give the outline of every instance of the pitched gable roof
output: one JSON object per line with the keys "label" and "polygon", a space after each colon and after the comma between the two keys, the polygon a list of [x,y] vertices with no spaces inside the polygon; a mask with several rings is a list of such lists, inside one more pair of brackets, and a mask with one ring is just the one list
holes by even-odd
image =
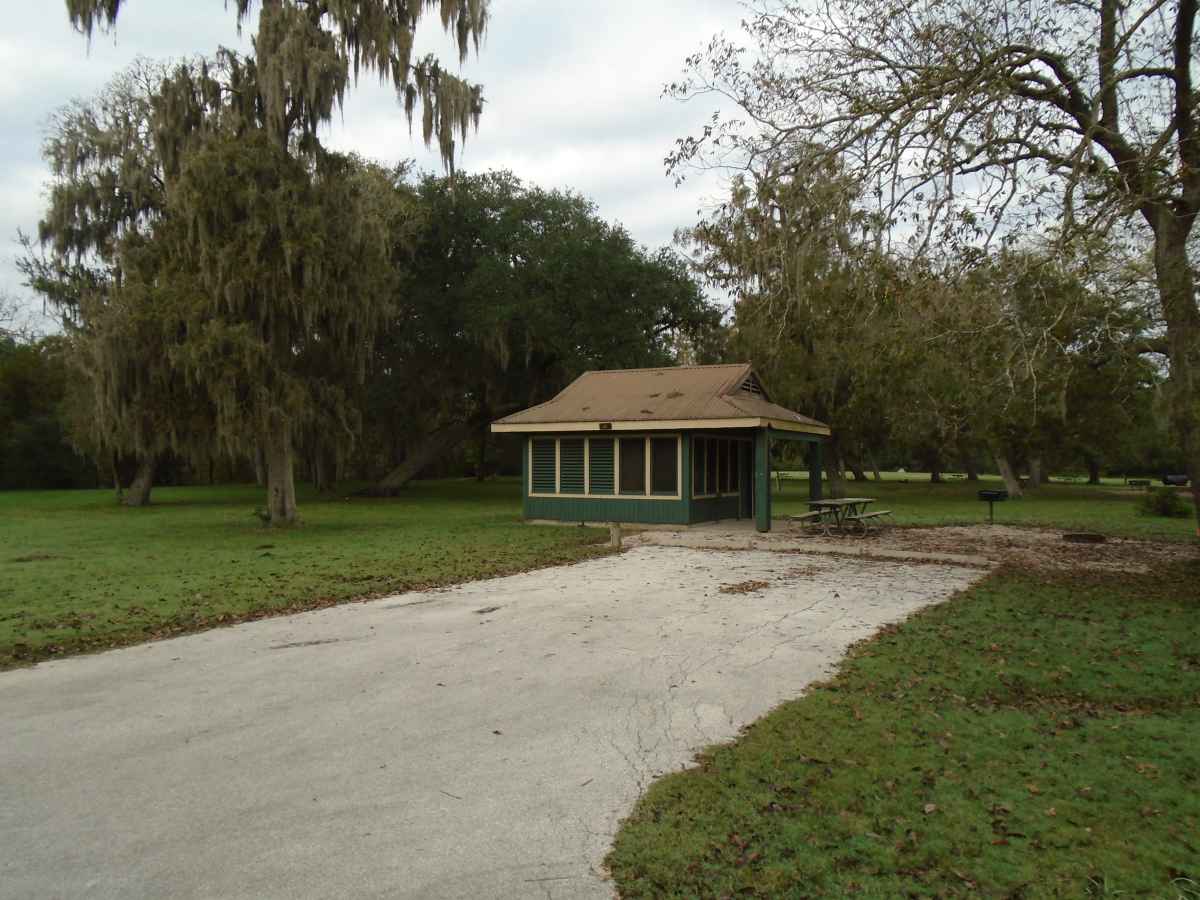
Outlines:
{"label": "pitched gable roof", "polygon": [[[549,401],[500,419],[494,425],[505,431],[520,431],[519,426],[541,426],[557,424],[614,423],[648,423],[662,422],[702,424],[753,419],[771,420],[772,424],[826,435],[829,429],[824,424],[773,403],[749,364],[736,364],[600,371],[587,371]],[[766,423],[746,422],[741,425],[728,424],[724,427],[743,427]]]}

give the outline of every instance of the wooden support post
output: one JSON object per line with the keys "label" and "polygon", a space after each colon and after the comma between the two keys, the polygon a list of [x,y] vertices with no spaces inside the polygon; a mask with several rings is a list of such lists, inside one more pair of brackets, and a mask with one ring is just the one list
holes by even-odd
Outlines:
{"label": "wooden support post", "polygon": [[522,498],[522,516],[524,520],[530,518],[529,502],[529,495],[531,491],[530,455],[531,451],[530,443],[531,439],[527,436],[522,436],[521,440]]}
{"label": "wooden support post", "polygon": [[755,431],[755,502],[756,530],[760,532],[769,532],[771,527],[771,490],[770,475],[769,434],[766,428]]}

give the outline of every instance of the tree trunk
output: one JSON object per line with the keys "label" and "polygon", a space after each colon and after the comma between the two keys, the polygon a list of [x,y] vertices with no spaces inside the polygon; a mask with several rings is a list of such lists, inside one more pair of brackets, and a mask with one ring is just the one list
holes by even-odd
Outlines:
{"label": "tree trunk", "polygon": [[119,504],[123,502],[123,489],[118,456],[114,451],[111,455],[111,463],[112,481],[116,500]]}
{"label": "tree trunk", "polygon": [[880,469],[877,456],[873,451],[868,451],[868,459],[874,479],[877,483],[882,480]]}
{"label": "tree trunk", "polygon": [[827,499],[834,499],[843,498],[846,494],[844,476],[844,469],[841,451],[836,438],[831,438],[825,449],[824,457],[828,492]]}
{"label": "tree trunk", "polygon": [[261,445],[255,448],[253,456],[253,460],[255,471],[255,480],[258,487],[266,487],[266,466],[265,457]]}
{"label": "tree trunk", "polygon": [[1023,496],[1023,491],[1019,480],[1007,455],[1002,452],[995,452],[995,459],[1000,473],[1004,481],[1007,490],[1011,498],[1019,498]]}
{"label": "tree trunk", "polygon": [[286,527],[295,523],[297,518],[294,473],[293,450],[290,439],[290,429],[286,424],[277,426],[275,430],[266,436],[264,452],[267,484],[267,510],[269,524],[274,527]]}
{"label": "tree trunk", "polygon": [[155,459],[151,456],[139,459],[135,476],[130,484],[122,502],[126,507],[142,507],[150,504],[150,496],[154,481],[155,467]]}
{"label": "tree trunk", "polygon": [[930,482],[939,484],[943,482],[941,469],[936,466],[932,466],[930,473]]}
{"label": "tree trunk", "polygon": [[1101,482],[1101,468],[1099,458],[1088,456],[1086,461],[1089,477],[1088,483],[1092,485],[1099,485]]}
{"label": "tree trunk", "polygon": [[444,453],[468,439],[479,425],[478,421],[470,420],[455,423],[435,431],[426,437],[418,444],[410,449],[404,462],[395,468],[383,479],[364,492],[374,496],[394,496],[425,468]]}
{"label": "tree trunk", "polygon": [[1197,304],[1194,280],[1187,253],[1187,238],[1192,222],[1177,219],[1171,206],[1163,205],[1159,210],[1157,222],[1151,222],[1155,233],[1154,258],[1157,284],[1167,328],[1167,341],[1170,359],[1169,392],[1169,415],[1172,427],[1180,442],[1190,479],[1197,523],[1196,536],[1200,538],[1200,308]]}
{"label": "tree trunk", "polygon": [[332,473],[334,469],[325,453],[319,449],[313,451],[311,466],[312,480],[315,490],[322,493],[329,492],[334,489],[335,481]]}
{"label": "tree trunk", "polygon": [[479,441],[478,454],[478,463],[476,471],[476,477],[477,481],[482,481],[486,478],[487,472],[487,461],[488,437],[490,430],[490,426],[485,425],[481,432]]}
{"label": "tree trunk", "polygon": [[970,482],[979,482],[979,469],[978,464],[973,454],[968,454],[964,456],[963,463],[967,481]]}
{"label": "tree trunk", "polygon": [[1030,456],[1028,463],[1029,478],[1028,479],[1028,487],[1032,489],[1036,489],[1042,486],[1044,478],[1043,466],[1041,456]]}
{"label": "tree trunk", "polygon": [[848,456],[849,467],[855,482],[865,482],[867,478],[860,459],[856,456]]}
{"label": "tree trunk", "polygon": [[957,443],[957,455],[960,460],[968,482],[979,482],[979,474],[978,456],[971,442],[960,437]]}

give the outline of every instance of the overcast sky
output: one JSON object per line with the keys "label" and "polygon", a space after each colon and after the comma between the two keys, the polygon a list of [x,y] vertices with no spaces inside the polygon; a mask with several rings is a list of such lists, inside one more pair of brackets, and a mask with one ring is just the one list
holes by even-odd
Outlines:
{"label": "overcast sky", "polygon": [[[694,178],[678,189],[664,171],[663,160],[676,138],[696,130],[714,111],[715,101],[678,102],[660,97],[663,84],[680,74],[685,56],[703,46],[716,32],[737,30],[742,10],[737,0],[602,0],[593,3],[556,0],[492,0],[492,22],[480,57],[468,59],[461,74],[485,85],[486,106],[480,128],[463,149],[461,168],[470,172],[503,167],[540,186],[571,188],[596,201],[603,218],[623,223],[637,240],[653,248],[670,242],[674,228],[694,223],[697,209],[720,189],[714,178]],[[43,205],[47,171],[39,153],[48,114],[73,98],[91,96],[136,57],[173,58],[226,46],[249,50],[249,34],[238,36],[234,14],[219,0],[126,0],[117,29],[88,42],[69,26],[63,0],[0,0],[6,24],[0,43],[0,290],[35,302],[15,268],[17,229],[34,234]],[[412,137],[392,92],[367,77],[350,95],[344,112],[325,136],[326,144],[387,162],[413,158],[425,169],[439,170],[439,160]],[[457,58],[434,13],[422,25],[416,56],[432,50],[451,65]]]}

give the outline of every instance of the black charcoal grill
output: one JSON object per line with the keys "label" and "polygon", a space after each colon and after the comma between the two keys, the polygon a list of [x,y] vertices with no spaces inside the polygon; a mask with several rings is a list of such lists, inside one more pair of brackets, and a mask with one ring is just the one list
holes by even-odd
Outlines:
{"label": "black charcoal grill", "polygon": [[989,522],[994,525],[994,503],[1009,500],[1009,494],[1007,490],[980,490],[978,493],[978,500],[989,502]]}

